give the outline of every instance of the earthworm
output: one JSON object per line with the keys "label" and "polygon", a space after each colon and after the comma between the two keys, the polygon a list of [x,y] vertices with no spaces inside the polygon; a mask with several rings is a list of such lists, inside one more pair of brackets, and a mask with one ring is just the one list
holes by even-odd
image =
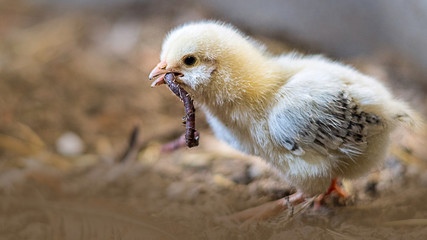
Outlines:
{"label": "earthworm", "polygon": [[181,87],[178,82],[175,81],[175,73],[167,73],[164,78],[165,83],[167,84],[169,88],[184,104],[186,116],[183,118],[186,126],[185,141],[186,145],[190,148],[198,146],[199,142],[199,134],[195,128],[195,109],[190,94]]}

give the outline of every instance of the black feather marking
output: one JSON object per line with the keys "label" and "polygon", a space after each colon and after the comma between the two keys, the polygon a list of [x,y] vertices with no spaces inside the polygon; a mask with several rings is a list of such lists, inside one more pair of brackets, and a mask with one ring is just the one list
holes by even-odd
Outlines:
{"label": "black feather marking", "polygon": [[[355,154],[362,153],[365,149],[367,144],[366,140],[367,140],[368,129],[370,125],[378,124],[380,120],[378,116],[374,114],[361,111],[358,103],[351,98],[348,93],[341,91],[329,104],[329,106],[325,107],[324,116],[318,116],[318,118],[310,118],[310,124],[316,127],[307,127],[306,129],[317,129],[315,133],[315,137],[312,142],[311,147],[320,153],[324,154],[328,154],[330,150],[339,150],[346,154]],[[303,130],[299,135],[301,139],[306,139],[310,134],[307,130]]]}

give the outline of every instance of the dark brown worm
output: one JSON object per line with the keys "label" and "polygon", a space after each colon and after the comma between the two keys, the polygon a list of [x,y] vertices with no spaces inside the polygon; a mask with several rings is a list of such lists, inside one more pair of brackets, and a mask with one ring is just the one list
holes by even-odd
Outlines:
{"label": "dark brown worm", "polygon": [[185,135],[185,140],[186,144],[189,148],[194,147],[199,145],[199,135],[195,128],[195,109],[193,103],[193,101],[188,93],[180,86],[178,82],[175,81],[175,75],[172,73],[167,73],[164,78],[165,83],[167,84],[169,88],[184,104],[186,116],[185,117],[186,130]]}

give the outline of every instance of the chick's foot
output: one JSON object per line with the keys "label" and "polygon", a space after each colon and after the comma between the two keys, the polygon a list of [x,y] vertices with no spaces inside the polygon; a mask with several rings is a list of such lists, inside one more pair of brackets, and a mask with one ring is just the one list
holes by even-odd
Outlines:
{"label": "chick's foot", "polygon": [[261,206],[254,207],[231,215],[226,217],[227,220],[236,221],[240,222],[244,221],[244,225],[254,222],[272,217],[288,209],[292,212],[293,211],[293,207],[305,201],[306,200],[302,192],[298,191],[298,192],[280,199],[260,205]]}
{"label": "chick's foot", "polygon": [[325,193],[321,194],[315,199],[314,204],[314,209],[317,210],[318,210],[324,201],[324,199],[332,193],[336,193],[339,197],[341,197],[345,199],[348,198],[349,194],[338,184],[338,181],[335,177],[333,180],[332,178],[331,184],[329,188]]}

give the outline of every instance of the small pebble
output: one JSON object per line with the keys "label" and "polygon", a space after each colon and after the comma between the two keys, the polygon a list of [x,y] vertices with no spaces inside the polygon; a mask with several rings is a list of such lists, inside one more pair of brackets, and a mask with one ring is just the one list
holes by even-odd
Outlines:
{"label": "small pebble", "polygon": [[72,132],[66,132],[59,137],[56,142],[56,148],[59,153],[65,156],[77,156],[82,154],[84,150],[84,144],[80,137],[76,134]]}

